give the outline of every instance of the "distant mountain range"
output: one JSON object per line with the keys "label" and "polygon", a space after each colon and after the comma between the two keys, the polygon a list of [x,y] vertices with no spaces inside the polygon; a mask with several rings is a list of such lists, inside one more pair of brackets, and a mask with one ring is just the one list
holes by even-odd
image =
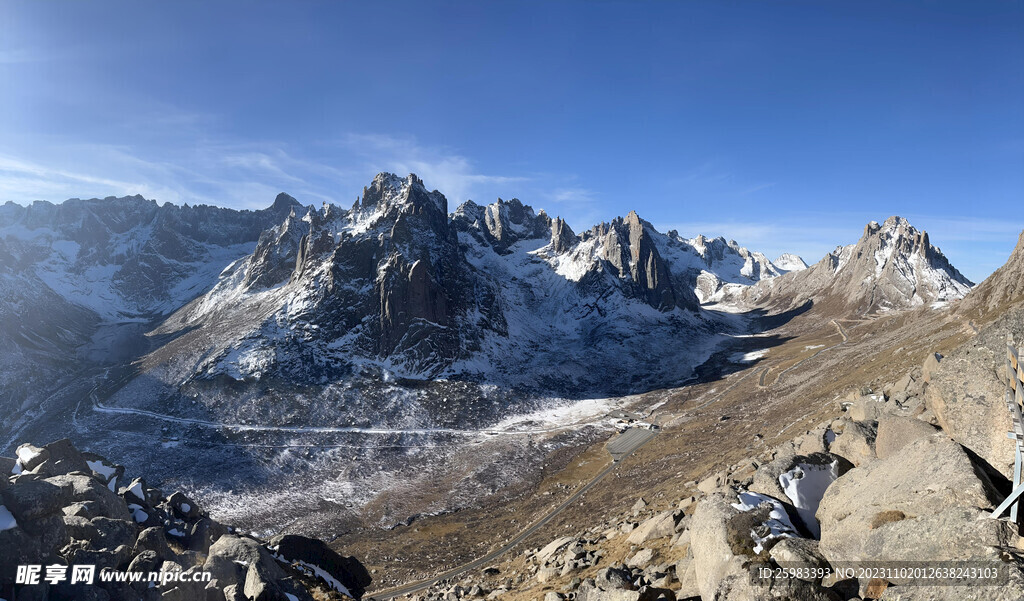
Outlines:
{"label": "distant mountain range", "polygon": [[683,382],[729,337],[758,328],[753,316],[812,303],[819,308],[857,313],[895,310],[961,298],[972,285],[911,225],[899,217],[868,225],[858,244],[839,248],[809,269],[799,256],[785,254],[774,262],[731,241],[659,232],[634,212],[577,234],[565,223],[514,199],[481,206],[469,200],[450,213],[446,198],[416,177],[379,173],[351,208],[305,206],[284,193],[261,212],[161,204],[135,197],[0,206],[0,338],[10,357],[0,369],[4,409],[25,412],[63,381],[90,370],[133,362],[132,377],[109,402],[184,415],[278,423],[413,424],[480,424],[539,404],[548,394],[572,398],[620,394]]}

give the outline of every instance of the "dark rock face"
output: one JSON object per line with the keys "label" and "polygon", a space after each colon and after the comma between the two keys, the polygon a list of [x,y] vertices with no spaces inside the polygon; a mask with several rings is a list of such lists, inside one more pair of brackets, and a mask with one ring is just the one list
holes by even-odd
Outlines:
{"label": "dark rock face", "polygon": [[[147,599],[233,599],[239,592],[251,599],[312,599],[312,591],[322,596],[333,586],[307,574],[312,566],[321,567],[348,588],[349,596],[360,597],[371,579],[365,569],[355,558],[339,556],[320,540],[286,536],[275,548],[276,552],[282,544],[287,552],[275,559],[266,543],[251,537],[228,534],[228,528],[210,519],[196,502],[177,492],[165,498],[161,491],[145,487],[138,478],[131,483],[143,491],[141,497],[124,489],[123,499],[106,488],[103,474],[55,473],[61,466],[72,467],[66,458],[83,456],[64,439],[40,448],[27,446],[14,468],[22,473],[3,478],[0,532],[0,598],[115,599],[133,601]],[[92,585],[71,585],[68,581],[51,588],[44,582],[39,585],[15,585],[15,567],[26,564],[53,565],[89,564],[104,569],[150,573],[170,569],[192,573],[204,569],[215,574],[212,583],[169,582],[152,589],[146,581],[135,583],[94,581]],[[107,516],[86,517],[77,515],[86,506],[102,510]],[[90,453],[90,459],[113,465]],[[168,544],[168,537],[174,541],[175,548]]]}
{"label": "dark rock face", "polygon": [[564,253],[570,251],[577,242],[576,236],[570,227],[560,216],[551,222],[551,248],[556,253]]}
{"label": "dark rock face", "polygon": [[610,272],[625,282],[621,285],[627,296],[639,299],[662,312],[677,308],[696,310],[699,304],[693,291],[691,282],[679,280],[675,282],[667,262],[661,256],[652,239],[653,226],[631,211],[625,219],[617,218],[609,224],[602,224],[592,229],[588,235],[598,237],[602,246],[602,258],[607,262]]}
{"label": "dark rock face", "polygon": [[275,537],[269,541],[271,549],[276,549],[278,555],[290,561],[299,561],[319,567],[343,585],[357,597],[361,597],[365,589],[371,583],[371,578],[365,567],[352,557],[344,557],[336,553],[320,540],[296,535],[285,535]]}

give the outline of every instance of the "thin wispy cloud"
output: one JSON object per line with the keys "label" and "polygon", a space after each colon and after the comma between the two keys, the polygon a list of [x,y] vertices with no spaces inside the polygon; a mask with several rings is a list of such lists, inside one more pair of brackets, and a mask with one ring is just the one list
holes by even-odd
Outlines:
{"label": "thin wispy cloud", "polygon": [[443,192],[449,200],[451,210],[456,205],[471,199],[484,204],[491,202],[514,184],[521,184],[530,178],[523,176],[489,174],[480,172],[470,159],[446,148],[419,144],[415,138],[393,136],[382,134],[348,134],[342,138],[340,143],[343,147],[359,156],[370,171],[388,171],[403,175],[414,172],[431,187]]}

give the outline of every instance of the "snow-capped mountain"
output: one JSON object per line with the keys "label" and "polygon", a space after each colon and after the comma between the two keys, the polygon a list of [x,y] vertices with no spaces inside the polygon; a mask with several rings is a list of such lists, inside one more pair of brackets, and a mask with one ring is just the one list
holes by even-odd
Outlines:
{"label": "snow-capped mountain", "polygon": [[634,212],[576,234],[567,223],[513,199],[484,206],[468,201],[450,213],[446,198],[413,175],[403,178],[382,172],[349,209],[327,204],[315,210],[282,193],[268,210],[254,211],[163,205],[137,197],[0,207],[1,335],[11,358],[0,372],[13,410],[50,391],[31,382],[56,382],[92,365],[134,362],[133,375],[111,403],[237,423],[427,424],[482,423],[543,403],[544,395],[583,396],[620,394],[684,381],[727,334],[746,328],[744,318],[706,309],[702,304],[736,299],[769,307],[814,298],[857,310],[894,308],[962,297],[970,285],[926,239],[901,218],[869,226],[858,245],[838,249],[810,269],[795,255],[783,255],[776,263],[731,241],[659,232]]}
{"label": "snow-capped mountain", "polygon": [[[458,420],[495,418],[494,401],[481,385],[541,393],[604,394],[685,379],[712,351],[720,333],[736,327],[700,310],[694,287],[699,271],[720,264],[743,269],[728,253],[699,252],[677,235],[663,235],[634,213],[576,235],[562,219],[552,219],[515,199],[483,206],[467,201],[449,216],[444,195],[427,190],[419,178],[379,174],[350,210],[327,204],[321,209],[293,210],[281,224],[263,233],[253,253],[228,265],[210,291],[173,314],[152,333],[170,340],[141,361],[146,377],[125,389],[124,398],[179,398],[186,412],[194,398],[206,398],[216,388],[216,411],[230,415],[240,408],[261,414],[289,416],[279,395],[267,393],[266,388],[302,387],[317,406],[331,408],[323,419],[362,424],[391,419],[413,424],[438,420],[440,411]],[[417,392],[361,407],[351,400],[368,386],[382,387],[394,376],[424,381]],[[451,393],[449,381],[473,383],[461,394]],[[512,410],[514,395],[505,393],[503,411]],[[466,400],[485,401],[489,408],[469,407]],[[446,395],[447,410],[439,410],[437,395]]]}
{"label": "snow-capped mountain", "polygon": [[[684,241],[701,260],[691,264],[690,269],[697,272],[695,292],[702,302],[721,300],[730,291],[741,289],[765,279],[775,278],[787,271],[781,269],[760,252],[752,252],[732,240],[728,241],[722,237],[710,239],[698,234],[698,237]],[[670,237],[675,233],[670,232]],[[792,257],[796,255],[785,255]]]}
{"label": "snow-capped mountain", "polygon": [[777,258],[772,262],[778,270],[783,272],[798,271],[808,268],[808,265],[800,256],[789,253],[784,253]]}
{"label": "snow-capped mountain", "polygon": [[60,381],[93,362],[132,360],[143,333],[158,316],[169,314],[191,299],[209,290],[226,263],[251,252],[260,232],[283,219],[298,201],[282,194],[270,208],[260,211],[238,211],[207,206],[181,207],[144,200],[141,196],[85,200],[73,199],[57,204],[39,201],[25,207],[10,202],[0,207],[0,342],[4,350],[4,361],[0,365],[0,407],[11,411],[34,406],[35,399],[51,391]]}
{"label": "snow-capped mountain", "polygon": [[892,216],[881,225],[874,221],[867,225],[860,240],[854,245],[839,247],[810,268],[765,281],[739,292],[737,297],[751,303],[780,309],[794,307],[810,300],[817,306],[840,313],[867,313],[903,309],[957,300],[964,297],[974,285],[951,265],[940,249],[930,244],[928,233],[916,230],[904,217]]}

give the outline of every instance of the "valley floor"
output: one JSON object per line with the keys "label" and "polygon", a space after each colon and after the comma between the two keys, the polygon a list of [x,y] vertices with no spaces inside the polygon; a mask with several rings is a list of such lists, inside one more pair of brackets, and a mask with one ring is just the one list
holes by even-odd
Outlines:
{"label": "valley floor", "polygon": [[[922,362],[929,353],[950,351],[973,334],[972,326],[940,310],[924,310],[859,320],[833,320],[810,311],[777,328],[750,339],[738,359],[750,361],[737,371],[700,384],[652,392],[632,398],[631,411],[647,415],[662,428],[656,437],[618,464],[603,478],[504,556],[509,562],[524,550],[541,545],[561,535],[577,533],[629,508],[642,496],[656,509],[690,493],[695,482],[727,465],[789,439],[837,413],[837,400],[852,391],[889,381]],[[494,552],[506,545],[613,464],[604,446],[608,436],[596,436],[592,443],[562,448],[543,461],[539,479],[502,490],[480,502],[479,506],[444,515],[427,517],[391,530],[360,529],[336,539],[335,547],[360,558],[375,571],[375,590],[382,591],[396,585],[426,579]]]}

